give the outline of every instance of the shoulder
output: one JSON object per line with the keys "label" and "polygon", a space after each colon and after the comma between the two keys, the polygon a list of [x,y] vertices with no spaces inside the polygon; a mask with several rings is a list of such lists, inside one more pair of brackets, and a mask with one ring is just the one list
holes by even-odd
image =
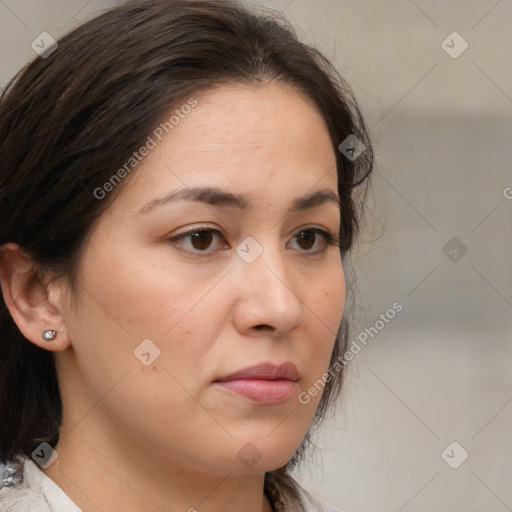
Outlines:
{"label": "shoulder", "polygon": [[315,497],[309,492],[301,486],[298,482],[294,480],[294,484],[296,488],[299,497],[301,501],[303,512],[343,512],[342,510],[331,505]]}
{"label": "shoulder", "polygon": [[35,510],[39,512],[82,512],[80,508],[74,504],[61,488],[42,471],[37,464],[27,457],[18,457],[15,461],[0,465],[0,510],[7,512],[27,512]]}

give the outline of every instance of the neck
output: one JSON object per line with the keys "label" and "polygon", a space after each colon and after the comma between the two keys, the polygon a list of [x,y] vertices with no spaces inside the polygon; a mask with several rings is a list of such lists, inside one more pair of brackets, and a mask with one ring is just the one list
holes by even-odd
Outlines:
{"label": "neck", "polygon": [[143,446],[123,440],[118,436],[99,438],[98,433],[101,429],[86,429],[85,421],[68,431],[63,422],[60,440],[56,447],[59,456],[53,464],[43,471],[85,512],[103,510],[121,510],[125,512],[140,511],[156,512],[172,510],[194,512],[226,512],[243,510],[247,512],[272,512],[271,506],[263,492],[264,473],[227,474],[202,472],[188,466],[163,459]]}

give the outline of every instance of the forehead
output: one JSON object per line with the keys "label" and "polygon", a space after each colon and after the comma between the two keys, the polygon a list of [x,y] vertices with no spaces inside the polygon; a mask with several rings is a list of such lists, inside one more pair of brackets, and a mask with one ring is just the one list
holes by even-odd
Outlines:
{"label": "forehead", "polygon": [[[153,135],[155,146],[141,162],[131,177],[128,192],[131,207],[177,188],[210,185],[226,189],[271,195],[279,190],[275,199],[293,190],[301,194],[319,183],[319,187],[328,184],[336,191],[337,181],[335,152],[324,120],[312,103],[295,89],[285,85],[268,84],[255,86],[222,86],[192,95],[196,103],[193,109],[184,109],[180,116],[174,115],[173,127],[160,140]],[[158,132],[179,108],[179,104],[164,116]]]}
{"label": "forehead", "polygon": [[280,147],[287,152],[284,156],[291,158],[295,155],[311,154],[316,149],[325,149],[331,145],[327,128],[321,115],[309,99],[291,86],[282,84],[268,84],[256,86],[245,85],[217,87],[200,94],[197,98],[198,105],[191,114],[184,119],[173,133],[174,137],[173,154],[178,155],[190,150],[201,153],[252,154],[259,149],[263,155],[266,149],[275,156],[275,149]]}

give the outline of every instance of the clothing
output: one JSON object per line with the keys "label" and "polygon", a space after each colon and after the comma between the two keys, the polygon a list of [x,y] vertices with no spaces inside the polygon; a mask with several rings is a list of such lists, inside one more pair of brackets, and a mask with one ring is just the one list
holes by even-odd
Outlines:
{"label": "clothing", "polygon": [[[7,512],[83,512],[55,482],[44,473],[34,461],[26,457],[18,457],[14,463],[6,464],[0,464],[0,512]],[[302,504],[302,512],[340,512],[342,511],[316,498],[296,483],[297,488]]]}
{"label": "clothing", "polygon": [[[10,474],[9,465],[0,464],[0,512],[83,512],[71,500],[57,484],[41,471],[38,465],[30,459],[25,457],[20,457],[15,461],[20,463],[16,468],[18,473]],[[7,481],[8,486],[2,487],[2,479]]]}
{"label": "clothing", "polygon": [[[82,512],[80,508],[75,504],[71,500],[57,484],[44,473],[34,461],[26,457],[19,457],[14,463],[6,464],[0,464],[0,512]],[[296,483],[298,493],[301,499],[303,512],[341,512],[341,511],[312,496],[309,492]]]}

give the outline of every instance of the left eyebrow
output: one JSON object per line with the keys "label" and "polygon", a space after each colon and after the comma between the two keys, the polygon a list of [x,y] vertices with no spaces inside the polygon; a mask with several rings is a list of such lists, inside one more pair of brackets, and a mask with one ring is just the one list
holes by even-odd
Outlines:
{"label": "left eyebrow", "polygon": [[[242,194],[237,194],[221,189],[213,187],[189,187],[179,189],[147,203],[138,213],[148,212],[149,211],[175,201],[184,200],[200,202],[215,206],[233,207],[242,210],[251,210],[254,206],[254,201],[247,196]],[[340,209],[340,203],[339,199],[335,193],[328,189],[321,189],[314,192],[295,198],[287,213],[292,213],[315,208],[329,202],[334,203]]]}

